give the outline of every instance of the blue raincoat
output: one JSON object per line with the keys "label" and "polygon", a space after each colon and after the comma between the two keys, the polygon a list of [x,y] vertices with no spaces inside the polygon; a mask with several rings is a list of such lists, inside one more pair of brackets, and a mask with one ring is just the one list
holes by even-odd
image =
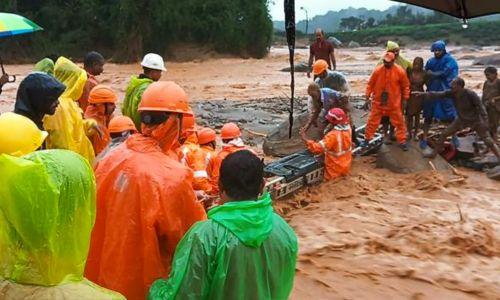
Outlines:
{"label": "blue raincoat", "polygon": [[[455,59],[448,53],[446,51],[445,43],[442,41],[437,41],[431,45],[431,51],[442,50],[446,53],[440,58],[433,57],[427,61],[425,68],[426,71],[432,71],[432,76],[427,86],[429,91],[435,92],[448,90],[451,89],[451,83],[458,75],[458,65]],[[435,118],[439,120],[454,120],[456,117],[456,111],[452,99],[448,98],[446,99],[441,99],[429,100],[424,103],[424,118],[428,119],[431,118]]]}

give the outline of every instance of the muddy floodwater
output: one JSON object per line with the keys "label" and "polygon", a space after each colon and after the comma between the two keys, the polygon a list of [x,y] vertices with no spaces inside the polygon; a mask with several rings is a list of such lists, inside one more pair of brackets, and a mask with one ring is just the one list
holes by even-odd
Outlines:
{"label": "muddy floodwater", "polygon": [[[396,174],[383,169],[376,169],[373,156],[355,159],[351,176],[340,180],[309,188],[286,200],[276,201],[275,206],[297,232],[300,245],[297,272],[292,299],[500,299],[500,183],[489,179],[482,173],[459,169],[463,176],[458,178],[446,173],[429,171],[413,174]],[[289,74],[279,71],[288,65],[287,48],[273,48],[269,56],[263,60],[226,58],[215,58],[183,63],[167,62],[167,72],[161,80],[174,80],[185,88],[192,101],[200,123],[218,129],[226,121],[237,121],[244,129],[245,141],[258,149],[263,136],[287,118],[287,95],[289,91]],[[383,50],[375,48],[337,49],[338,68],[348,76],[353,95],[362,95],[369,75]],[[480,92],[484,80],[483,67],[472,66],[473,58],[498,53],[498,47],[473,48],[469,47],[453,47],[449,49],[458,60],[466,86]],[[117,90],[122,100],[130,75],[140,73],[139,65],[106,64],[104,74],[98,79]],[[17,83],[6,85],[0,99],[0,112],[12,110],[18,83],[31,70],[32,65],[6,65],[5,69],[19,78]],[[307,84],[311,81],[302,73],[296,73],[297,94],[296,113],[304,111]],[[411,60],[418,55],[427,60],[431,54],[426,47],[403,49],[402,54]],[[307,62],[307,50],[299,49],[296,55],[297,62]]]}

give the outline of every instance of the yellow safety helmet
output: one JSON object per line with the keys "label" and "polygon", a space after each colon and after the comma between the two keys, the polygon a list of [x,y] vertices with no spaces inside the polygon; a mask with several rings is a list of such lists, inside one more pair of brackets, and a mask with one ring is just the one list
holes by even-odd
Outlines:
{"label": "yellow safety helmet", "polygon": [[8,154],[14,156],[20,156],[28,154],[38,149],[42,144],[48,135],[48,133],[39,129],[34,122],[28,118],[18,114],[9,112],[0,115],[0,154]]}

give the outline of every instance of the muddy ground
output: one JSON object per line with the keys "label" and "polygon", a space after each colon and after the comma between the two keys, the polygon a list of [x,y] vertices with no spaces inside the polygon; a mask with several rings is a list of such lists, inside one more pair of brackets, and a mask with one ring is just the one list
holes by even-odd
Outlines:
{"label": "muddy ground", "polygon": [[[288,200],[276,202],[276,207],[286,218],[295,230],[299,238],[300,248],[296,279],[292,299],[500,299],[500,183],[488,179],[484,174],[461,169],[467,178],[457,181],[446,174],[429,171],[403,175],[375,168],[374,157],[356,158],[351,176],[344,179],[308,189]],[[191,98],[200,123],[219,129],[225,121],[236,121],[244,128],[246,141],[258,149],[263,136],[287,118],[287,95],[289,91],[289,74],[279,71],[288,65],[287,48],[273,48],[269,57],[262,60],[221,58],[180,63],[167,63],[168,70],[162,79],[175,81],[185,88]],[[342,49],[337,52],[339,70],[348,76],[354,95],[362,95],[371,70],[382,53],[382,49],[374,48]],[[484,80],[483,67],[471,66],[475,58],[500,52],[497,47],[453,47],[449,49],[459,61],[462,76],[470,88],[480,91]],[[116,89],[122,99],[130,75],[140,72],[139,65],[120,65],[108,64],[100,80]],[[305,110],[306,87],[310,80],[302,73],[296,73],[297,113]],[[8,84],[0,98],[0,111],[12,110],[17,84]],[[7,71],[18,76],[19,82],[31,69],[32,65],[5,65]],[[431,54],[426,47],[403,49],[402,54],[411,59],[417,55],[428,59]],[[299,49],[296,55],[297,62],[307,61],[307,50]]]}

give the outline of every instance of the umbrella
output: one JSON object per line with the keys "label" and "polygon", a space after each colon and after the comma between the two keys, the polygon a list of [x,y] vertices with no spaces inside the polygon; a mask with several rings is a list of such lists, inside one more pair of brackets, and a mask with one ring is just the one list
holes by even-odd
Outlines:
{"label": "umbrella", "polygon": [[493,14],[500,13],[500,4],[499,0],[411,0],[405,1],[394,0],[392,1],[406,3],[441,12],[463,20],[464,24],[467,24],[467,19]]}
{"label": "umbrella", "polygon": [[5,13],[0,13],[0,38],[29,33],[41,30],[43,30],[43,28],[39,26],[30,20],[24,17],[15,14]]}
{"label": "umbrella", "polygon": [[[24,17],[15,14],[5,13],[0,13],[0,38],[23,34],[30,33],[41,30],[44,29],[30,20]],[[6,75],[4,68],[2,60],[0,56],[0,64],[2,73]],[[8,82],[13,82],[17,79],[15,76],[11,76],[8,80]]]}

